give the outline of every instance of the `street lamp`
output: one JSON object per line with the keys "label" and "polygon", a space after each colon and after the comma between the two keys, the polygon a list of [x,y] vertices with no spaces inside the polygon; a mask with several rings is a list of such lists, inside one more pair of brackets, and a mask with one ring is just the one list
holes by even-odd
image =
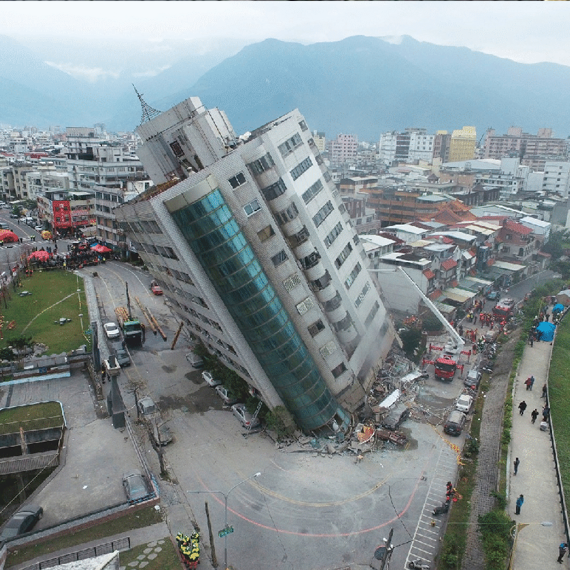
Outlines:
{"label": "street lamp", "polygon": [[207,491],[188,491],[188,493],[217,493],[223,495],[224,499],[224,507],[225,511],[224,516],[224,529],[217,534],[224,537],[224,566],[225,570],[229,569],[228,568],[227,543],[227,535],[233,533],[233,528],[228,526],[227,513],[228,515],[228,497],[233,490],[240,485],[248,481],[261,475],[261,472],[257,472],[249,477],[237,483],[227,492],[209,490]]}

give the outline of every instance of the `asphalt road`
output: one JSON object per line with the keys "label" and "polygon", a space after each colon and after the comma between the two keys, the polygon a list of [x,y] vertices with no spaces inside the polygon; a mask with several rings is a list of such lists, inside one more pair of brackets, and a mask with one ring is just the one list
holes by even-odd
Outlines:
{"label": "asphalt road", "polygon": [[[179,323],[170,312],[166,296],[156,297],[150,293],[150,275],[128,265],[113,261],[81,271],[92,277],[101,310],[101,321],[115,320],[114,308],[126,305],[125,283],[129,284],[132,312],[142,319],[135,297],[154,315],[167,336],[166,342],[148,329],[143,347],[130,349],[132,366],[122,370],[118,381],[128,408],[134,408],[134,386],[157,402],[165,420],[169,421],[175,440],[165,450],[168,467],[177,484],[159,483],[171,532],[192,532],[192,521],[199,523],[204,539],[208,543],[204,501],[208,500],[218,559],[224,561],[224,540],[216,537],[224,525],[224,494],[228,494],[228,521],[235,531],[227,537],[228,559],[235,570],[274,568],[312,570],[368,566],[375,549],[394,528],[392,566],[404,567],[409,555],[431,561],[438,547],[441,520],[430,528],[430,511],[444,499],[445,482],[456,478],[455,444],[462,446],[462,438],[447,442],[439,428],[424,421],[442,422],[462,388],[462,379],[473,362],[449,385],[430,379],[418,387],[415,419],[404,423],[411,443],[408,449],[388,448],[365,455],[364,461],[356,463],[353,453],[332,456],[312,450],[277,449],[272,441],[261,433],[244,436],[242,427],[184,358],[190,347],[182,335],[174,351],[169,348]],[[93,411],[81,409],[89,400],[84,379],[79,379],[72,390],[64,383],[46,389],[57,392],[66,407],[76,408],[72,435],[85,438],[70,443],[70,459],[81,447],[88,451],[59,482],[62,489],[74,490],[67,495],[78,510],[90,490],[102,491],[100,503],[113,501],[121,473],[132,463],[123,434],[109,428],[110,420],[95,420]],[[159,473],[156,455],[146,440],[143,447],[155,473]],[[531,282],[513,287],[510,294],[523,297]],[[102,339],[107,352],[121,344]],[[258,471],[260,477],[238,484]]]}
{"label": "asphalt road", "polygon": [[[176,439],[166,449],[166,460],[178,486],[162,483],[163,499],[172,532],[192,532],[192,520],[196,520],[206,538],[207,521],[204,512],[204,502],[208,500],[218,559],[223,562],[224,540],[216,537],[224,525],[224,493],[256,472],[262,472],[259,477],[239,485],[228,497],[228,520],[235,530],[227,539],[229,561],[236,570],[248,568],[323,569],[369,564],[375,549],[393,527],[395,549],[392,563],[404,566],[423,511],[429,511],[444,498],[445,481],[455,478],[455,453],[441,436],[441,430],[421,422],[407,421],[411,444],[408,450],[389,448],[366,455],[360,464],[352,453],[330,456],[313,450],[294,452],[276,449],[273,441],[262,434],[244,436],[242,427],[201,378],[200,372],[190,368],[185,358],[189,348],[182,336],[174,351],[169,348],[178,323],[172,316],[165,297],[156,297],[150,294],[150,275],[118,262],[109,262],[97,268],[98,277],[93,279],[103,311],[102,319],[113,316],[114,307],[125,305],[125,280],[129,285],[133,313],[142,317],[133,300],[136,295],[154,315],[168,336],[168,341],[148,333],[143,347],[130,350],[133,366],[122,371],[119,380],[127,406],[134,405],[133,385],[138,385],[140,395],[150,395],[158,404]],[[429,380],[421,388],[418,400],[422,407],[443,418],[462,388],[462,383],[444,384]],[[156,455],[146,441],[146,454],[157,473]],[[425,506],[431,488],[436,498]]]}

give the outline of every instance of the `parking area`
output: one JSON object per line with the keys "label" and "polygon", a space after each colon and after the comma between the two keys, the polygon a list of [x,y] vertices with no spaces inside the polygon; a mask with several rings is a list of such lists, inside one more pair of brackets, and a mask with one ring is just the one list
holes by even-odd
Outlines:
{"label": "parking area", "polygon": [[62,402],[68,429],[65,452],[65,464],[56,477],[40,490],[34,501],[44,508],[44,517],[35,528],[42,529],[69,519],[122,503],[126,500],[122,485],[122,476],[125,471],[141,467],[126,431],[113,429],[110,419],[97,419],[89,382],[84,372],[74,369],[70,378],[16,385],[5,390],[0,398],[0,407],[5,406],[9,397],[11,406],[53,400]]}

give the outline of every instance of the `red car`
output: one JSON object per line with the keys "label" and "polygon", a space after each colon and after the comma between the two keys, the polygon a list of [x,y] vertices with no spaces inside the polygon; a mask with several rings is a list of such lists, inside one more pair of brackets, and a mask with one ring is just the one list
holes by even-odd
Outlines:
{"label": "red car", "polygon": [[151,283],[151,290],[154,295],[163,295],[163,291],[161,287],[154,281],[152,282]]}

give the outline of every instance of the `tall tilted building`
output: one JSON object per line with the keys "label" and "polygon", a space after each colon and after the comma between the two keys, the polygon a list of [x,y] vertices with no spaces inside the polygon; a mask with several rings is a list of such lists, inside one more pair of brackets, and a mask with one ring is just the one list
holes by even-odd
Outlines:
{"label": "tall tilted building", "polygon": [[285,406],[303,430],[347,428],[351,412],[360,404],[394,338],[394,330],[367,268],[367,258],[302,115],[296,110],[238,139],[223,111],[206,109],[198,98],[189,98],[171,109],[145,121],[137,130],[144,143],[137,153],[156,186],[115,210],[117,219],[193,336],[197,337],[230,368],[259,391],[268,407]]}

